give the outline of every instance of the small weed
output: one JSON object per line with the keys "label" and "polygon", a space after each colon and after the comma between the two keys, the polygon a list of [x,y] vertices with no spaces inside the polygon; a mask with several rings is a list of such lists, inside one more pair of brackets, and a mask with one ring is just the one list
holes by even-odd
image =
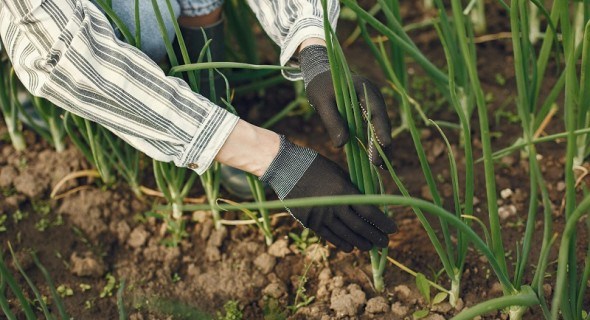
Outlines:
{"label": "small weed", "polygon": [[420,310],[416,311],[412,314],[412,318],[415,320],[421,319],[424,318],[429,315],[429,310],[425,309]]}
{"label": "small weed", "polygon": [[518,115],[516,113],[508,111],[501,110],[497,110],[495,114],[496,125],[498,125],[501,119],[504,118],[510,123],[514,124],[519,123],[520,119]]}
{"label": "small weed", "polygon": [[495,80],[498,85],[503,86],[506,84],[506,80],[504,76],[502,74],[498,73],[496,74],[495,75]]}
{"label": "small weed", "polygon": [[78,285],[80,286],[79,287],[81,291],[81,292],[85,292],[91,289],[92,287],[91,285],[83,283],[82,283]]}
{"label": "small weed", "polygon": [[306,269],[303,275],[299,276],[298,286],[296,292],[296,296],[293,305],[288,307],[293,314],[299,309],[308,305],[315,300],[315,296],[309,296],[307,295],[305,286],[308,280],[309,280],[306,275],[309,269],[310,263]]}
{"label": "small weed", "polygon": [[55,220],[54,221],[52,225],[55,226],[59,226],[64,224],[64,221],[62,215],[57,215]]}
{"label": "small weed", "polygon": [[306,253],[305,252],[310,245],[319,241],[319,238],[314,235],[310,235],[310,229],[305,229],[301,232],[301,236],[294,233],[289,233],[289,237],[293,240],[296,246],[299,250],[302,253]]}
{"label": "small weed", "polygon": [[18,209],[12,214],[13,221],[16,225],[17,223],[25,219],[28,215],[28,213],[26,212],[24,212],[19,209]]}
{"label": "small weed", "polygon": [[114,276],[109,273],[105,276],[107,283],[100,293],[100,298],[111,297],[115,288],[116,284],[116,280]]}
{"label": "small weed", "polygon": [[48,200],[33,200],[32,203],[32,207],[34,211],[35,212],[43,216],[47,216],[51,211],[51,206]]}
{"label": "small weed", "polygon": [[270,297],[265,297],[263,311],[263,316],[264,320],[283,320],[287,319],[287,310],[282,310],[280,305],[277,299]]}
{"label": "small weed", "polygon": [[173,283],[177,283],[177,282],[181,281],[181,278],[179,274],[175,272],[172,277],[172,281]]}
{"label": "small weed", "polygon": [[63,219],[61,215],[57,215],[55,221],[52,222],[49,216],[51,212],[51,206],[49,201],[45,200],[32,200],[32,207],[33,211],[41,216],[41,219],[35,224],[35,228],[39,231],[42,232],[52,226],[58,226],[63,224]]}
{"label": "small weed", "polygon": [[242,320],[243,318],[243,313],[240,311],[238,302],[234,300],[229,300],[231,301],[227,301],[224,305],[225,315],[222,315],[221,312],[217,312],[217,320]]}
{"label": "small weed", "polygon": [[63,284],[56,288],[57,293],[63,298],[71,296],[73,296],[73,290],[69,287]]}
{"label": "small weed", "polygon": [[44,232],[51,224],[50,220],[47,218],[42,218],[35,224],[35,228],[40,232]]}
{"label": "small weed", "polygon": [[16,193],[16,189],[13,187],[6,187],[1,189],[0,188],[0,193],[5,197],[9,197],[15,195]]}
{"label": "small weed", "polygon": [[[446,300],[448,296],[448,292],[439,292],[431,300],[431,285],[425,276],[421,273],[416,273],[416,285],[420,293],[429,307],[428,309],[424,309],[418,310],[412,314],[413,319],[420,319],[425,317],[429,315],[430,311],[429,310],[433,306],[442,302]],[[433,272],[437,278],[440,276],[441,272]]]}

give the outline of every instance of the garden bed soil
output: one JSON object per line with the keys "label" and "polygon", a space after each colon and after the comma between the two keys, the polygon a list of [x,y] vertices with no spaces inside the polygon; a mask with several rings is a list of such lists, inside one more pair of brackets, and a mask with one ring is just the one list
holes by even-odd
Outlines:
{"label": "garden bed soil", "polygon": [[[116,298],[117,286],[107,290],[113,278],[118,286],[124,278],[123,302],[131,319],[171,319],[194,318],[199,312],[214,315],[230,300],[236,300],[246,319],[261,319],[275,311],[285,312],[290,319],[405,319],[418,310],[431,309],[427,319],[448,319],[464,308],[503,293],[484,257],[474,250],[470,250],[463,279],[460,305],[454,308],[445,302],[429,308],[417,290],[414,277],[389,264],[385,276],[385,293],[378,294],[372,287],[370,262],[367,254],[355,250],[350,254],[339,252],[330,246],[312,245],[302,253],[288,236],[289,232],[301,233],[301,227],[290,218],[273,219],[275,243],[268,247],[258,229],[252,226],[228,226],[216,231],[208,212],[187,213],[187,237],[176,247],[165,247],[160,243],[166,236],[162,222],[145,215],[159,199],[147,196],[138,200],[124,184],[105,190],[86,177],[71,181],[62,190],[83,189],[58,200],[49,200],[49,193],[59,180],[69,173],[90,168],[80,153],[71,146],[61,155],[27,131],[28,150],[18,155],[5,138],[0,143],[0,213],[7,215],[6,230],[0,234],[4,258],[10,262],[7,246],[10,242],[26,271],[46,297],[50,297],[46,282],[27,254],[28,250],[34,250],[58,286],[62,285],[74,291],[63,299],[69,314],[76,319],[113,319],[119,316]],[[493,97],[490,110],[494,149],[505,147],[521,134],[519,125],[502,119],[497,125],[494,119],[505,100],[515,96],[515,80],[511,67],[510,39],[478,45],[480,73],[486,92]],[[515,244],[521,240],[528,204],[528,174],[518,152],[498,160],[496,167],[498,191],[510,189],[512,194],[498,203],[506,215],[502,221],[504,246],[509,249],[508,262],[514,262],[516,255]],[[389,256],[432,279],[441,268],[437,255],[415,215],[408,208],[394,207],[393,212],[400,231],[390,237]],[[565,142],[550,142],[539,146],[542,168],[552,200],[556,231],[560,231],[564,219],[560,212],[563,193]],[[312,147],[344,165],[343,152],[332,147],[316,116],[308,120],[293,116],[281,121],[275,129],[298,143]],[[403,133],[394,140],[396,150],[393,163],[412,195],[429,198],[409,133]],[[443,140],[433,128],[423,128],[423,141],[447,208],[452,208],[452,193],[448,165]],[[236,103],[241,111],[258,116],[260,121],[293,98],[290,86],[284,85],[259,101],[252,97]],[[485,188],[482,165],[478,165],[476,176],[476,215],[486,220]],[[415,35],[419,44],[434,60],[443,58],[431,31]],[[434,106],[429,116],[437,120],[457,121],[449,106]],[[550,133],[562,131],[562,120],[553,120],[546,131]],[[355,47],[347,51],[350,62],[366,53]],[[524,319],[541,319],[541,313],[538,308],[530,308]],[[365,65],[357,67],[366,74],[379,75],[378,69]],[[288,308],[311,297],[312,301],[292,312]],[[537,256],[541,241],[533,241],[532,262]],[[489,320],[503,317],[499,311],[482,317]],[[540,216],[534,240],[541,237],[542,227]],[[419,68],[411,65],[414,80],[421,77]],[[394,124],[399,125],[399,115],[391,107]],[[445,130],[453,142],[459,140],[450,129]],[[398,192],[388,179],[388,190],[394,194]],[[223,213],[226,219],[238,218],[235,213]],[[198,197],[203,194],[196,187],[191,196]],[[0,137],[7,137],[6,129],[0,126]],[[438,281],[445,287],[449,286],[443,275]],[[504,31],[490,23],[491,32]],[[496,79],[498,74],[506,80],[501,86]],[[351,30],[344,24],[340,32],[346,34]],[[17,276],[19,284],[27,286],[22,277]],[[459,146],[454,145],[456,156],[461,154]],[[580,243],[585,243],[586,235],[582,233]],[[476,143],[475,154],[482,154]],[[527,278],[531,277],[532,269],[528,267]],[[11,299],[12,306],[16,309],[15,299]]]}

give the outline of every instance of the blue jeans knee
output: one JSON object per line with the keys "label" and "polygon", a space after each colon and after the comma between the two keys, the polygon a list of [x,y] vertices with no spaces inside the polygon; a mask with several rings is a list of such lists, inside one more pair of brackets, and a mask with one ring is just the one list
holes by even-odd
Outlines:
{"label": "blue jeans knee", "polygon": [[[139,2],[140,29],[141,33],[140,49],[154,61],[159,62],[163,60],[167,55],[166,46],[161,33],[151,1],[141,0]],[[135,14],[135,1],[125,0],[113,0],[112,3],[113,10],[127,27],[132,34],[135,34],[136,27]],[[171,14],[169,12],[166,0],[157,0],[159,10],[162,16],[166,29],[166,33],[170,41],[175,40],[175,32]],[[174,19],[179,18],[181,11],[180,6],[177,1],[170,1],[172,7]]]}

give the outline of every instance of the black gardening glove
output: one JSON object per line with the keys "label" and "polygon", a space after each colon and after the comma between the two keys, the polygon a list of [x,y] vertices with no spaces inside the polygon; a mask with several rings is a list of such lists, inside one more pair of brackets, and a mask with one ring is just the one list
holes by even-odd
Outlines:
{"label": "black gardening glove", "polygon": [[[338,165],[310,149],[297,146],[281,136],[281,143],[279,152],[260,180],[269,184],[275,190],[280,200],[310,197],[360,194],[351,183],[346,172],[341,169]],[[388,246],[388,234],[398,231],[395,223],[374,206],[368,205],[343,205],[339,206],[308,207],[287,209],[303,226],[311,229],[343,251],[350,252],[355,246],[364,251],[370,250],[373,246],[384,247]]]}
{"label": "black gardening glove", "polygon": [[[299,55],[301,69],[309,102],[319,114],[335,147],[342,147],[349,139],[347,123],[340,115],[337,106],[326,46],[312,45],[302,49]],[[388,117],[384,100],[378,88],[364,77],[353,75],[353,82],[365,120],[368,114],[366,109],[369,105],[371,118],[369,122],[372,126],[378,143],[382,147],[385,154],[389,157],[391,153],[391,127]],[[380,167],[383,162],[372,141],[368,142],[362,142],[368,144],[368,152],[371,162]],[[365,86],[367,94],[365,97]]]}

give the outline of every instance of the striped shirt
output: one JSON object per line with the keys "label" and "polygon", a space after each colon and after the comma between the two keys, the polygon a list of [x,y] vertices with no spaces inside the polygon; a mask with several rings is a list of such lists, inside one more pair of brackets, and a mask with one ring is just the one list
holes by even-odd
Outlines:
{"label": "striped shirt", "polygon": [[[172,162],[181,167],[188,167],[201,174],[207,169],[237,122],[238,118],[190,89],[182,79],[166,76],[160,68],[142,52],[116,38],[110,24],[103,14],[89,0],[0,0],[0,35],[5,49],[21,82],[33,95],[45,98],[68,111],[102,125],[142,152],[159,161]],[[247,0],[266,32],[281,48],[280,65],[296,65],[296,60],[291,59],[302,41],[311,37],[324,38],[322,9],[320,0]],[[328,0],[330,23],[335,27],[339,9],[338,0]],[[284,74],[290,80],[300,79],[300,73]]]}

